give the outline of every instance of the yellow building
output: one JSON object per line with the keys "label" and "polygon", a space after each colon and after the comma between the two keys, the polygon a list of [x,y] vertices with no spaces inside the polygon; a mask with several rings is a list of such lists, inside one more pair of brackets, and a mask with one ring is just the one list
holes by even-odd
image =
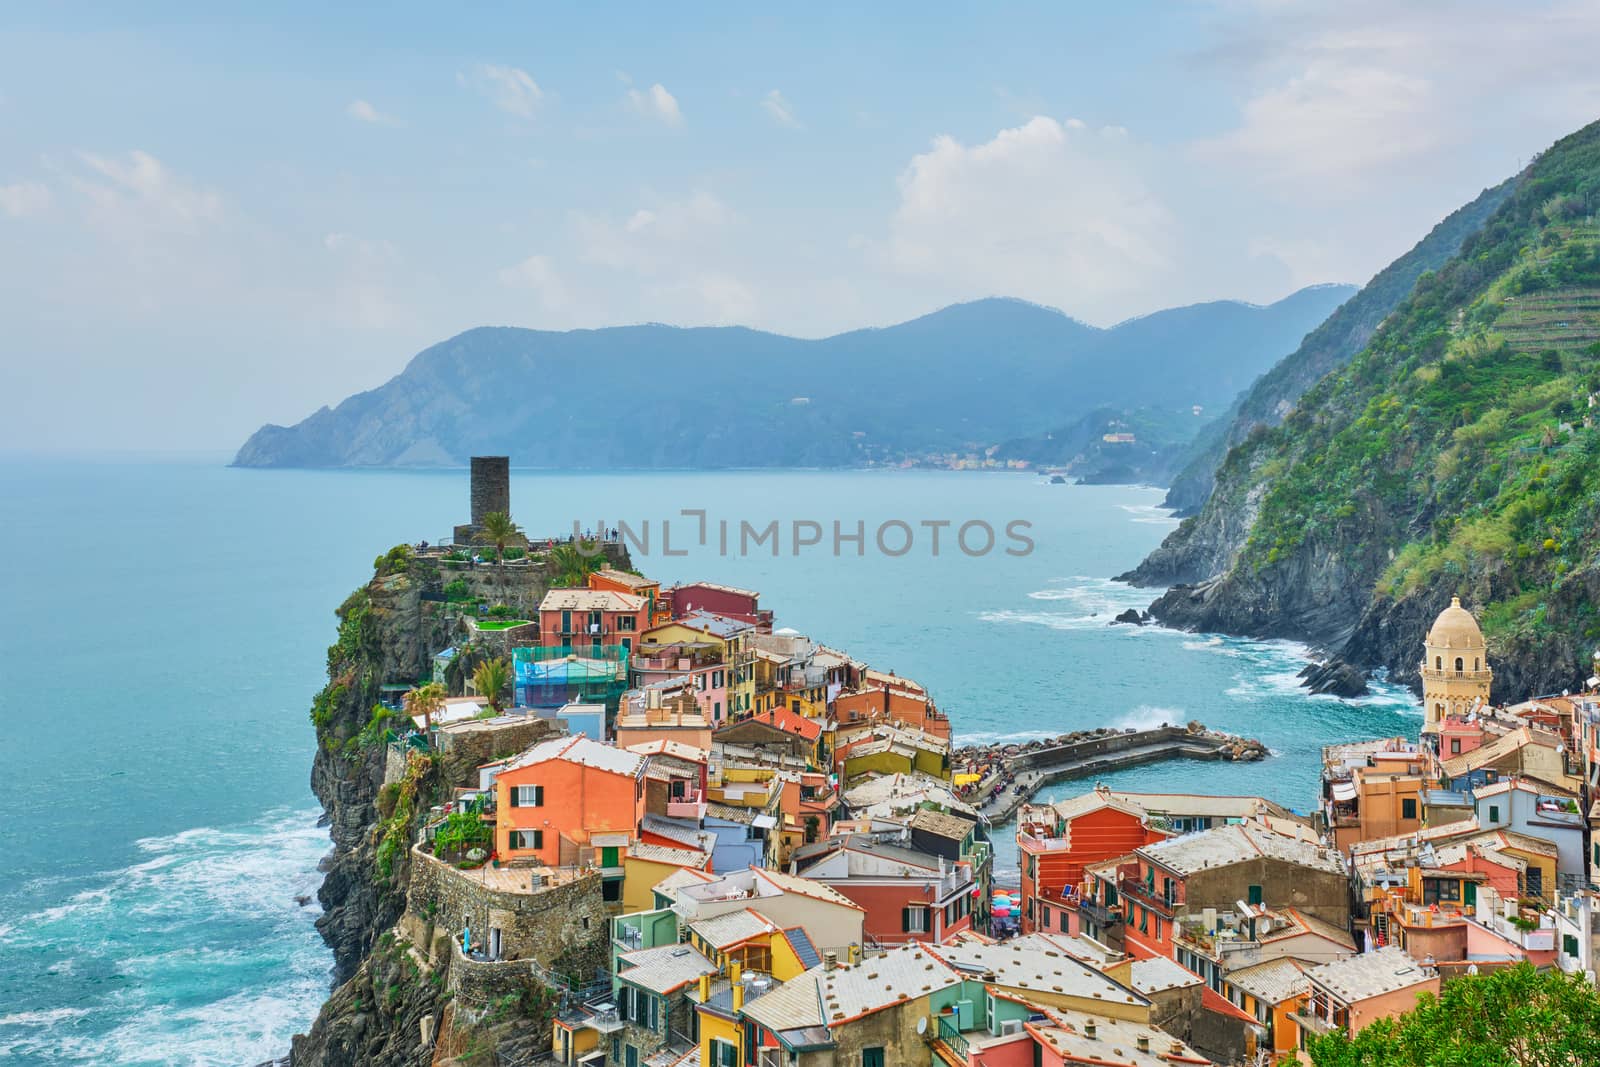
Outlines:
{"label": "yellow building", "polygon": [[1476,705],[1489,703],[1492,675],[1487,658],[1486,643],[1478,623],[1470,612],[1461,606],[1459,597],[1453,597],[1451,605],[1438,616],[1425,638],[1425,653],[1421,668],[1425,717],[1424,734],[1437,733],[1444,719],[1449,716],[1464,717]]}
{"label": "yellow building", "polygon": [[629,847],[623,859],[624,876],[622,893],[624,914],[651,910],[655,907],[653,887],[671,875],[685,868],[705,870],[710,866],[711,854],[695,849],[669,847],[637,841]]}

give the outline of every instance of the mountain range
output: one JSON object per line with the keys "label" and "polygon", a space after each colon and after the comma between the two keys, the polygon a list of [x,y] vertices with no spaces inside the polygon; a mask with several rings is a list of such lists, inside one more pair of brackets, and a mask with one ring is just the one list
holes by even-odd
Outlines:
{"label": "mountain range", "polygon": [[[1488,640],[1497,700],[1559,690],[1584,680],[1600,635],[1600,132],[1597,122],[1557,142],[1519,174],[1454,215],[1444,236],[1459,247],[1435,269],[1417,271],[1404,296],[1377,324],[1361,349],[1286,402],[1277,420],[1229,428],[1234,445],[1215,472],[1215,490],[1127,580],[1159,587],[1177,581],[1150,608],[1157,620],[1183,628],[1308,641],[1325,648],[1339,667],[1386,670],[1396,680],[1416,682],[1421,635],[1454,595],[1476,612]],[[1367,319],[1386,302],[1363,292],[1345,307],[1369,305]]]}
{"label": "mountain range", "polygon": [[1063,426],[1099,408],[1181,411],[1199,428],[1194,411],[1219,412],[1355,291],[1348,285],[1305,288],[1265,307],[1224,300],[1165,310],[1101,330],[1038,304],[997,298],[956,305],[901,324],[808,341],[740,327],[679,328],[655,324],[557,332],[505,327],[474,328],[422,351],[393,379],[288,426],[264,425],[240,447],[233,464],[244,467],[457,466],[475,454],[510,454],[518,465],[571,469],[855,466],[899,461],[908,456],[979,448]]}

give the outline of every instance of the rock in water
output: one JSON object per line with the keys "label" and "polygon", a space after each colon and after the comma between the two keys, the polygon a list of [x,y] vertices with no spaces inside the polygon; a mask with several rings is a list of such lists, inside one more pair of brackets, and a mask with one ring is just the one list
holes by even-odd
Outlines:
{"label": "rock in water", "polygon": [[1122,624],[1143,625],[1146,620],[1137,609],[1129,608],[1113,618],[1111,625]]}
{"label": "rock in water", "polygon": [[1365,695],[1368,691],[1366,676],[1361,670],[1342,660],[1335,659],[1323,664],[1313,664],[1299,672],[1305,687],[1313,693],[1333,695],[1344,699]]}

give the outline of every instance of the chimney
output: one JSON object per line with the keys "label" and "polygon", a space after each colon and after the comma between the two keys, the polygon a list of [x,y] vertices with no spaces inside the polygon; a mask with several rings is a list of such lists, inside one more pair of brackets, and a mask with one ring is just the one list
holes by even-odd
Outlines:
{"label": "chimney", "polygon": [[656,688],[652,687],[646,690],[647,708],[651,710],[655,710],[660,708],[660,690]]}
{"label": "chimney", "polygon": [[1084,1025],[1084,1033],[1085,1037],[1091,1040],[1096,1039],[1097,1025],[1094,1019],[1088,1019]]}
{"label": "chimney", "polygon": [[1150,1040],[1149,1035],[1139,1034],[1136,1039],[1137,1052],[1148,1053],[1150,1050]]}
{"label": "chimney", "polygon": [[703,974],[699,977],[698,984],[698,990],[700,1003],[704,1004],[708,1002],[710,998],[710,975]]}
{"label": "chimney", "polygon": [[741,1013],[744,1006],[745,990],[742,983],[735,981],[732,987],[732,1008],[735,1013]]}
{"label": "chimney", "polygon": [[1185,1048],[1181,1040],[1173,1039],[1169,1046],[1169,1056],[1179,1056],[1183,1054]]}
{"label": "chimney", "polygon": [[[823,963],[824,971],[830,972],[836,970],[838,965],[837,952],[829,951],[823,954]],[[853,946],[851,952],[855,952]]]}
{"label": "chimney", "polygon": [[728,966],[728,973],[730,981],[736,987],[740,984],[741,976],[741,964],[736,960],[730,962]]}

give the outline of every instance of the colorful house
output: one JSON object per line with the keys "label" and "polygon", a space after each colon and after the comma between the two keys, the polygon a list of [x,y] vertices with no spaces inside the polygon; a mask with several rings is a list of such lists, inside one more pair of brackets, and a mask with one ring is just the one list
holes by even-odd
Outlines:
{"label": "colorful house", "polygon": [[972,911],[986,903],[977,897],[978,887],[971,861],[952,861],[893,841],[901,835],[844,834],[795,851],[791,864],[796,874],[826,884],[861,907],[865,913],[866,932],[882,945],[912,942],[938,943],[972,929]]}
{"label": "colorful house", "polygon": [[1017,840],[1021,870],[1022,932],[1043,931],[1076,935],[1083,930],[1077,907],[1087,865],[1127,854],[1140,847],[1166,838],[1169,834],[1155,825],[1141,806],[1114,796],[1108,788],[1101,786],[1088,793],[1051,805],[1024,805],[1018,817]]}
{"label": "colorful house", "polygon": [[[720,714],[713,714],[714,721],[740,716],[751,710],[755,691],[755,675],[752,650],[747,637],[755,632],[754,624],[737,618],[698,611],[676,616],[672,622],[652,627],[641,636],[634,668],[641,681],[657,670],[675,670],[666,664],[681,659],[681,651],[686,645],[703,651],[695,671],[703,666],[723,673],[718,681],[728,697]],[[712,657],[721,662],[713,665]]]}
{"label": "colorful house", "polygon": [[698,612],[704,612],[739,620],[753,627],[771,631],[773,612],[759,608],[759,592],[708,582],[693,582],[670,587],[665,593],[673,617],[681,619]]}
{"label": "colorful house", "polygon": [[1303,1033],[1318,1034],[1337,1029],[1352,1035],[1379,1019],[1396,1017],[1414,1008],[1420,993],[1427,992],[1438,995],[1441,982],[1436,971],[1420,964],[1398,948],[1388,947],[1311,968],[1306,973],[1310,993],[1303,1008],[1292,1017]]}
{"label": "colorful house", "polygon": [[606,883],[607,899],[621,901],[622,858],[645,812],[645,774],[648,758],[582,737],[558,738],[535,745],[505,765],[494,778],[497,807],[496,854],[500,862],[531,860],[554,868],[592,863],[609,872]]}
{"label": "colorful house", "polygon": [[633,648],[642,632],[648,629],[648,608],[644,598],[607,589],[552,589],[544,596],[539,609],[540,633],[539,639],[541,647],[569,647],[576,649],[620,648],[625,653]]}
{"label": "colorful house", "polygon": [[645,601],[645,627],[652,626],[670,619],[670,611],[662,597],[659,582],[640,575],[608,568],[604,568],[590,573],[587,577],[588,589],[616,592],[638,597]]}

